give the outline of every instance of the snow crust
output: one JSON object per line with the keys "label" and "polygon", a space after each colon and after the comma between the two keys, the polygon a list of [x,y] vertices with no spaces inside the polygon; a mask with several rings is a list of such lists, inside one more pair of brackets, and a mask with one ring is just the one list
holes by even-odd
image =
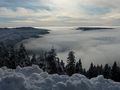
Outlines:
{"label": "snow crust", "polygon": [[120,90],[120,83],[114,82],[111,80],[104,79],[103,76],[99,76],[95,78],[89,79],[88,80],[85,76],[78,74],[74,74],[74,75],[70,77],[66,75],[56,75],[58,74],[51,75],[47,73],[42,71],[38,66],[33,65],[32,67],[27,67],[23,68],[17,67],[18,68],[14,70],[8,69],[5,67],[1,68],[0,71],[0,90]]}

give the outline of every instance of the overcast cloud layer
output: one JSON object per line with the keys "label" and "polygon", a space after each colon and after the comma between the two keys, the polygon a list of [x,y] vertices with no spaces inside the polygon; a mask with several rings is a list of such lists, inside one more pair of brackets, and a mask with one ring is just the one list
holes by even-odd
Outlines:
{"label": "overcast cloud layer", "polygon": [[11,26],[61,26],[65,25],[69,26],[85,25],[109,25],[107,26],[114,25],[120,25],[120,0],[0,0],[0,27]]}

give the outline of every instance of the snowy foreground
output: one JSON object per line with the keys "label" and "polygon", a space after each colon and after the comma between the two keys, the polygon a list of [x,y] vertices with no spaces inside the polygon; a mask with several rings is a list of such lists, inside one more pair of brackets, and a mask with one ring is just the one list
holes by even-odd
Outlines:
{"label": "snowy foreground", "polygon": [[0,90],[120,90],[120,83],[114,82],[111,80],[104,79],[103,76],[99,76],[96,78],[88,79],[84,76],[79,74],[74,74],[74,75],[70,77],[66,75],[56,75],[58,74],[51,75],[47,74],[49,73],[44,72],[37,66],[31,66],[33,67],[29,67],[21,68],[19,67],[15,70],[6,69],[5,67],[1,69],[0,70]]}

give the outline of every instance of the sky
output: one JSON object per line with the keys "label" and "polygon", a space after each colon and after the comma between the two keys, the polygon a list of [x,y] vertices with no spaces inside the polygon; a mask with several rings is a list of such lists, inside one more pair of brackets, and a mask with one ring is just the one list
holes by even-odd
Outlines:
{"label": "sky", "polygon": [[120,24],[120,0],[0,0],[0,27],[9,27],[28,26],[40,27],[45,26],[119,26]]}

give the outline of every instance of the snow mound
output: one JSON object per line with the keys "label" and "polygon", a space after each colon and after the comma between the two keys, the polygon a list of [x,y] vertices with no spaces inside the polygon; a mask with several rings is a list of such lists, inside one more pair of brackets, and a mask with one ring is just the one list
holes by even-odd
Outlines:
{"label": "snow mound", "polygon": [[0,90],[120,90],[120,83],[114,82],[111,80],[104,79],[103,76],[99,76],[95,78],[89,79],[88,80],[85,76],[78,74],[74,74],[74,75],[70,77],[66,75],[56,75],[58,74],[51,75],[47,73],[42,71],[38,66],[33,65],[32,67],[27,67],[23,68],[17,67],[18,68],[14,70],[8,69],[4,67],[0,69]]}

